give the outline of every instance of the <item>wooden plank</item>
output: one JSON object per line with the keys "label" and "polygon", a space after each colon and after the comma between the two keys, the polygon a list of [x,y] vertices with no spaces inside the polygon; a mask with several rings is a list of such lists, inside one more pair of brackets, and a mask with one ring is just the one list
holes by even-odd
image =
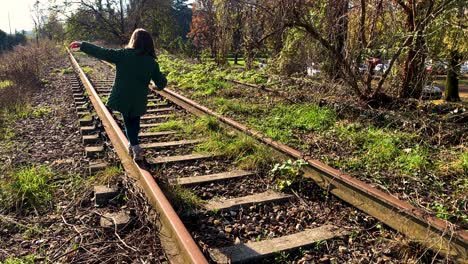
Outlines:
{"label": "wooden plank", "polygon": [[324,225],[317,228],[304,230],[298,233],[272,239],[255,242],[251,242],[223,248],[219,249],[213,249],[209,250],[210,255],[215,263],[244,263],[262,259],[273,255],[279,252],[289,251],[303,247],[310,246],[317,242],[331,239],[349,234],[349,231],[338,228],[332,225]]}
{"label": "wooden plank", "polygon": [[267,191],[262,193],[235,198],[231,199],[221,200],[212,200],[206,203],[204,207],[208,210],[224,210],[233,209],[237,207],[244,207],[252,205],[252,204],[261,203],[281,202],[287,200],[293,196],[289,195],[272,191]]}
{"label": "wooden plank", "polygon": [[[166,119],[175,117],[172,115],[146,115],[141,117],[141,120],[146,120],[144,121],[159,119]],[[117,121],[118,120],[123,121],[123,118],[121,114],[120,114],[116,116]]]}
{"label": "wooden plank", "polygon": [[210,154],[190,154],[188,155],[173,156],[163,157],[151,158],[147,158],[147,162],[150,164],[155,165],[167,163],[183,162],[187,161],[191,161],[200,159],[204,159],[214,157],[214,155]]}
{"label": "wooden plank", "polygon": [[160,108],[165,108],[170,106],[170,104],[166,102],[159,102],[161,103],[156,103],[149,105],[147,105],[148,110],[149,109]]}
{"label": "wooden plank", "polygon": [[175,116],[171,115],[143,115],[141,118],[141,120],[145,120],[158,119],[171,118]]}
{"label": "wooden plank", "polygon": [[227,172],[214,174],[198,176],[179,178],[177,180],[177,184],[184,186],[200,184],[210,183],[212,182],[225,180],[239,178],[254,175],[254,173],[249,171],[241,170],[234,170],[236,171],[231,171]]}
{"label": "wooden plank", "polygon": [[160,126],[160,125],[164,123],[148,123],[146,124],[141,124],[140,127],[143,128],[148,128]]}
{"label": "wooden plank", "polygon": [[161,136],[172,135],[177,133],[177,131],[160,131],[158,132],[143,132],[139,133],[139,137],[156,137]]}
{"label": "wooden plank", "polygon": [[175,111],[175,108],[171,107],[167,107],[165,108],[161,108],[149,109],[148,108],[147,113],[155,113],[166,112]]}
{"label": "wooden plank", "polygon": [[174,141],[162,142],[148,143],[144,144],[140,144],[141,148],[147,149],[154,148],[160,148],[158,149],[171,147],[178,146],[191,145],[203,142],[203,139],[194,139],[192,140],[184,140]]}

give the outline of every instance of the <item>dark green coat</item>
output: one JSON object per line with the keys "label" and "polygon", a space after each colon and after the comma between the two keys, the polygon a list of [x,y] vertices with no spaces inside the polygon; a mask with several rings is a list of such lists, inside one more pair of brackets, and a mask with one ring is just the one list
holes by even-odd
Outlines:
{"label": "dark green coat", "polygon": [[116,65],[116,75],[110,96],[107,103],[108,107],[121,113],[128,116],[140,116],[146,113],[147,97],[149,90],[148,86],[152,78],[158,90],[162,90],[166,86],[167,82],[166,78],[160,71],[158,63],[151,56],[145,55],[140,55],[140,50],[132,49],[108,49],[96,46],[86,42],[82,42],[80,50],[99,59],[107,61]]}

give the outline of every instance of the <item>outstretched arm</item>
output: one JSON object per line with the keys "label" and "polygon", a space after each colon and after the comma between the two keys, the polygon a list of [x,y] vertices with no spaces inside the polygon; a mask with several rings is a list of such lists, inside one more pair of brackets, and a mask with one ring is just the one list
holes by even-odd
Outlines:
{"label": "outstretched arm", "polygon": [[161,73],[158,63],[156,63],[156,65],[155,69],[152,74],[152,79],[156,85],[156,89],[159,90],[161,90],[165,88],[167,84],[167,80],[165,76]]}
{"label": "outstretched arm", "polygon": [[72,42],[70,45],[71,48],[80,48],[80,50],[88,54],[99,59],[107,61],[112,63],[116,63],[120,61],[122,56],[122,50],[118,49],[109,49],[100,47],[87,42]]}

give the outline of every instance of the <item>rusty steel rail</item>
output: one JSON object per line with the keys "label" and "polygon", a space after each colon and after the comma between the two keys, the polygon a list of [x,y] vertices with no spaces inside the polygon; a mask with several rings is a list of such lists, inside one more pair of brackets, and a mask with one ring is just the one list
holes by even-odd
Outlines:
{"label": "rusty steel rail", "polygon": [[149,201],[155,210],[159,213],[160,219],[158,226],[160,230],[159,238],[171,263],[191,263],[204,264],[208,262],[169,202],[151,174],[137,165],[133,160],[127,151],[128,141],[126,137],[110,113],[101,100],[93,86],[80,67],[78,63],[70,51],[68,49],[69,58],[80,79],[89,95],[92,104],[103,125],[106,132],[117,154],[121,160],[123,166],[128,175],[134,178],[143,189]]}
{"label": "rusty steel rail", "polygon": [[424,211],[379,190],[367,184],[321,162],[304,156],[301,152],[265,136],[260,133],[241,124],[231,119],[221,115],[193,101],[166,88],[162,91],[156,91],[160,95],[196,115],[209,115],[238,130],[254,137],[273,148],[286,157],[306,160],[309,165],[305,169],[305,177],[311,178],[320,186],[346,202],[376,218],[392,228],[404,234],[410,239],[420,243],[436,252],[440,252],[454,260],[461,263],[467,263],[468,232],[451,223],[430,215]]}

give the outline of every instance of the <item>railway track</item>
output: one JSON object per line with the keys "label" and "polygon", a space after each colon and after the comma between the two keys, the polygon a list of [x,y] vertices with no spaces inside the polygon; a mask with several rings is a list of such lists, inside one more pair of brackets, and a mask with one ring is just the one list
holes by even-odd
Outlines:
{"label": "railway track", "polygon": [[[122,131],[119,114],[109,112],[102,101],[109,93],[114,77],[110,66],[88,57],[82,57],[79,64],[96,67],[93,77],[88,78],[73,55],[69,53],[70,59],[114,149],[128,174],[136,179],[144,190],[150,202],[160,215],[161,241],[173,263],[238,263],[272,259],[280,253],[313,246],[318,247],[323,241],[327,241],[344,255],[348,250],[339,245],[343,239],[371,226],[375,227],[379,221],[437,253],[442,253],[457,262],[466,263],[468,234],[449,223],[428,215],[412,206],[396,199],[321,163],[303,156],[300,152],[265,137],[259,133],[214,112],[168,89],[148,96],[148,112],[142,119],[142,146],[146,152],[146,164],[135,164],[126,151],[128,143]],[[197,152],[197,146],[207,141],[205,133],[182,133],[169,129],[156,129],[169,120],[190,120],[197,123],[197,116],[210,116],[216,119],[226,131],[236,130],[238,135],[248,135],[269,146],[269,152],[279,160],[304,159],[308,165],[302,168],[305,177],[314,181],[302,190],[305,194],[283,193],[272,188],[272,183],[265,170],[253,168],[247,169],[240,168],[232,160],[216,153]],[[203,200],[192,210],[186,210],[181,220],[158,184],[163,184],[164,189],[175,188],[179,192],[197,195],[196,201]],[[348,220],[354,217],[362,219],[364,223]],[[324,191],[335,196],[320,195]],[[356,208],[365,213],[356,212]]]}

